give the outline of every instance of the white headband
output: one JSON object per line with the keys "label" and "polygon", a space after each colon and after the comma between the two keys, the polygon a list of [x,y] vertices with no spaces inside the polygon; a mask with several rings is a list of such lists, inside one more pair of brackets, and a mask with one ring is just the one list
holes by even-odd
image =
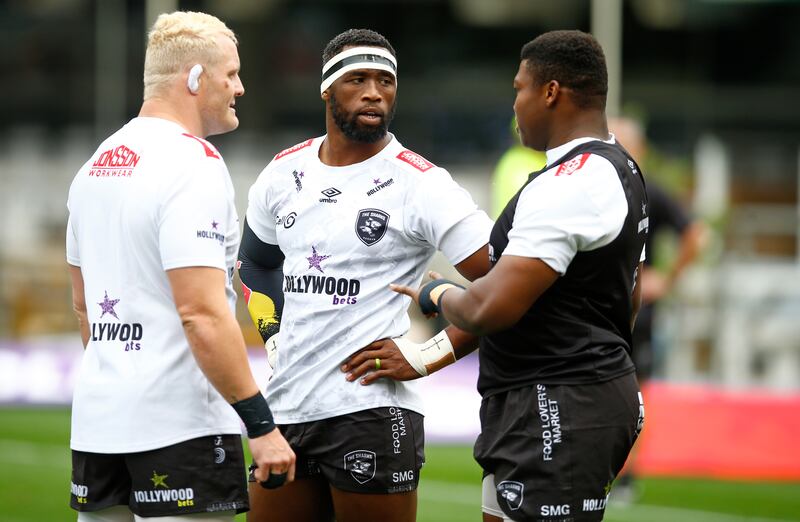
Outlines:
{"label": "white headband", "polygon": [[386,71],[397,77],[397,63],[395,57],[388,51],[382,48],[365,46],[351,48],[341,52],[333,57],[323,66],[320,92],[325,91],[330,85],[347,72],[357,69],[374,69]]}

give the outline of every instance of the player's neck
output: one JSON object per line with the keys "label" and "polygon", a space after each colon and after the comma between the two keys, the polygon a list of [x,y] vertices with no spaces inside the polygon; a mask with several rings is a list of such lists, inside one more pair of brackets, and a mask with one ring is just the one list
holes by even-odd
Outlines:
{"label": "player's neck", "polygon": [[138,117],[148,117],[164,119],[176,123],[188,131],[192,135],[205,138],[201,119],[192,108],[182,106],[164,98],[154,97],[144,101],[139,113]]}
{"label": "player's neck", "polygon": [[601,111],[575,110],[557,124],[553,126],[553,131],[547,145],[547,151],[574,140],[581,138],[596,138],[602,140],[608,140],[609,136],[605,114]]}
{"label": "player's neck", "polygon": [[319,150],[319,159],[323,164],[331,166],[347,166],[362,162],[376,155],[388,145],[392,139],[390,134],[387,133],[383,138],[374,143],[370,143],[358,142],[346,137],[337,128],[333,132],[330,128],[326,137]]}

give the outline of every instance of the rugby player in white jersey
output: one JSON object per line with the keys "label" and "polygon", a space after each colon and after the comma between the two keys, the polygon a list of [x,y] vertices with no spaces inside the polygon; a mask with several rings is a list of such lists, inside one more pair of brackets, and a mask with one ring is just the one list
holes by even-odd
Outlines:
{"label": "rugby player in white jersey", "polygon": [[[274,373],[266,389],[276,421],[298,456],[297,481],[273,491],[251,484],[251,520],[325,521],[350,522],[373,520],[406,522],[416,520],[416,488],[424,459],[422,405],[412,383],[379,379],[370,387],[345,377],[341,366],[353,354],[377,341],[388,355],[410,358],[407,371],[428,374],[458,356],[462,341],[457,330],[442,331],[421,346],[398,338],[409,330],[408,299],[392,292],[387,285],[400,280],[412,285],[421,281],[427,263],[438,248],[469,280],[485,274],[489,267],[487,243],[491,220],[476,206],[469,194],[452,180],[448,172],[402,146],[388,130],[394,112],[398,78],[395,52],[387,40],[371,30],[349,30],[332,39],[323,53],[321,97],[326,107],[326,135],[305,141],[277,154],[251,188],[240,254],[240,274],[251,315],[273,353]],[[379,357],[370,361],[379,370]]]}
{"label": "rugby player in white jersey", "polygon": [[245,423],[254,460],[259,464],[258,479],[274,485],[293,478],[295,456],[272,420],[271,412],[250,373],[243,337],[233,314],[236,296],[231,283],[239,235],[232,183],[220,153],[203,137],[232,131],[239,125],[234,108],[236,98],[243,94],[236,37],[218,18],[202,13],[177,12],[159,16],[149,35],[144,72],[144,101],[139,115],[103,142],[74,178],[68,198],[67,259],[72,280],[73,298],[85,351],[74,394],[71,437],[72,461],[71,507],[79,511],[78,521],[184,520],[233,521],[235,514],[249,508],[239,418]]}

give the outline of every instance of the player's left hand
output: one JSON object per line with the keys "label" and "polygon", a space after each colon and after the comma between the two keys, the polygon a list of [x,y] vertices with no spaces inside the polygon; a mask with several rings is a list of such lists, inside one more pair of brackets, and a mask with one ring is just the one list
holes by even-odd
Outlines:
{"label": "player's left hand", "polygon": [[[422,377],[407,361],[393,340],[388,338],[375,341],[350,357],[340,368],[346,374],[345,379],[351,382],[361,377],[361,385],[367,385],[382,377],[386,377],[400,381],[416,379]],[[376,363],[376,359],[380,359],[380,363]],[[379,364],[380,368],[375,368]]]}
{"label": "player's left hand", "polygon": [[[398,293],[411,297],[418,307],[420,305],[419,301],[420,289],[413,289],[410,287],[404,285],[390,284],[388,288]],[[443,279],[442,275],[434,271],[429,271],[429,276],[432,280]],[[425,314],[428,319],[434,318],[438,316],[438,313]]]}

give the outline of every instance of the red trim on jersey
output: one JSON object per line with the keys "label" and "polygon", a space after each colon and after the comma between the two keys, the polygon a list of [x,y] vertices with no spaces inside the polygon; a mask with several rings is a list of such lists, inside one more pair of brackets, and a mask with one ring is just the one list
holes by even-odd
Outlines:
{"label": "red trim on jersey", "polygon": [[405,150],[401,152],[395,157],[411,165],[416,168],[422,172],[424,172],[436,166],[431,163],[423,157],[410,150]]}
{"label": "red trim on jersey", "polygon": [[591,154],[589,153],[585,153],[561,164],[555,174],[555,176],[566,175],[570,175],[581,168],[582,168],[585,163]]}
{"label": "red trim on jersey", "polygon": [[277,160],[285,156],[295,152],[306,147],[310,146],[313,141],[313,138],[297,144],[280,152],[274,156],[273,161]]}
{"label": "red trim on jersey", "polygon": [[222,159],[218,153],[209,143],[202,139],[188,133],[183,133],[182,135],[193,139],[197,141],[203,145],[205,152],[206,156],[218,159]]}

